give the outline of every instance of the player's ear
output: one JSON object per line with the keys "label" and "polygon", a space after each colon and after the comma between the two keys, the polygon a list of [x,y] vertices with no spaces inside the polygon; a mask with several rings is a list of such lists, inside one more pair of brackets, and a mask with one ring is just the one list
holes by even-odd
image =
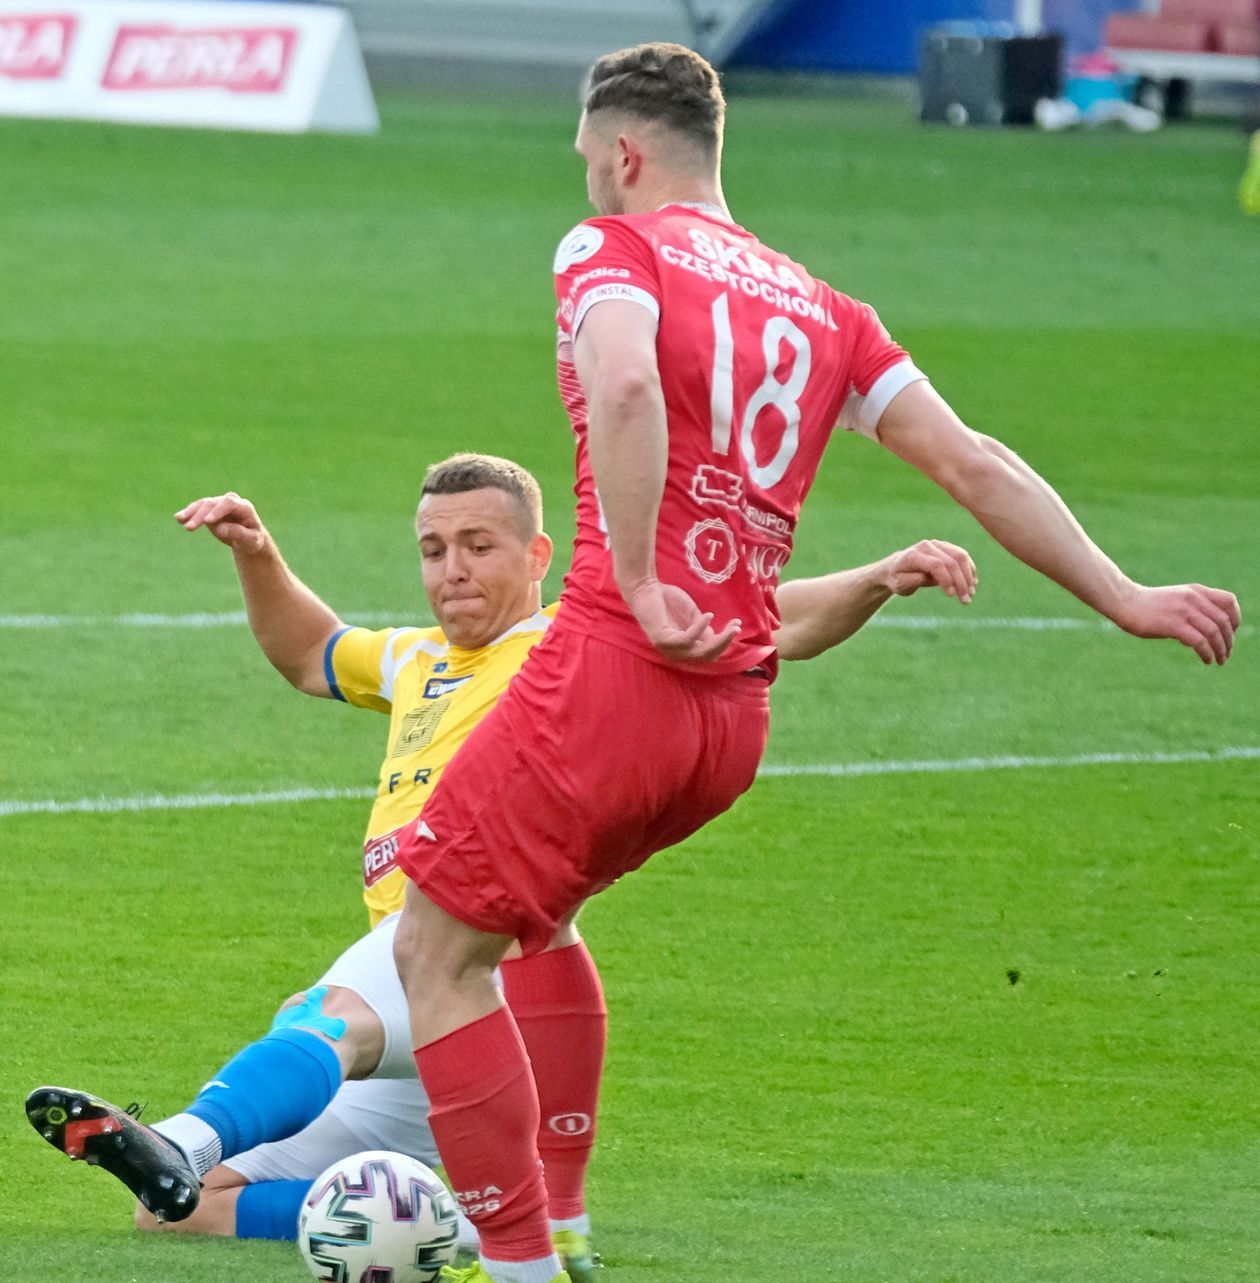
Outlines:
{"label": "player's ear", "polygon": [[633,138],[623,134],[617,138],[617,160],[616,169],[622,186],[631,186],[636,182],[641,172],[644,158],[642,148]]}
{"label": "player's ear", "polygon": [[530,567],[531,582],[540,582],[546,575],[550,566],[554,545],[549,536],[541,532],[531,539],[528,546],[528,552]]}

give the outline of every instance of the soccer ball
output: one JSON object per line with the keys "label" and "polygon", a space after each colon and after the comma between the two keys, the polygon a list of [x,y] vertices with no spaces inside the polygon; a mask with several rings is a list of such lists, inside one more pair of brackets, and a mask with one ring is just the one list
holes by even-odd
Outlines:
{"label": "soccer ball", "polygon": [[385,1151],[365,1151],[333,1164],[315,1180],[300,1211],[297,1237],[301,1252],[315,1279],[335,1283],[435,1283],[443,1267],[454,1259],[459,1242],[455,1201],[439,1177],[425,1165],[406,1155]]}

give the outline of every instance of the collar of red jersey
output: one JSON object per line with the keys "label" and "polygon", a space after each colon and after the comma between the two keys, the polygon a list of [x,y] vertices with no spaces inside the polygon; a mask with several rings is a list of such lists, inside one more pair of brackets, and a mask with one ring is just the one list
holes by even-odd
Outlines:
{"label": "collar of red jersey", "polygon": [[702,202],[677,200],[666,202],[657,208],[657,212],[672,207],[681,207],[695,210],[699,212],[714,215],[728,222],[734,222],[726,209],[710,202]]}

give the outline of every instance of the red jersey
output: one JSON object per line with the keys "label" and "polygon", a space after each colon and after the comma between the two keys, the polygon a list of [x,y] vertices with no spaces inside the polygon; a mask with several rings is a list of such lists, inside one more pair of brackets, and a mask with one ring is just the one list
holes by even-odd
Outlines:
{"label": "red jersey", "polygon": [[740,636],[715,663],[688,666],[715,674],[774,666],[775,587],[792,550],[793,531],[832,430],[838,424],[873,434],[880,415],[896,393],[921,376],[868,306],[839,293],[708,206],[670,204],[651,214],[591,218],[578,226],[559,244],[554,267],[559,304],[557,357],[560,391],[577,439],[577,531],[574,560],[565,582],[563,614],[596,630],[601,638],[661,663],[670,662],[650,644],[617,588],[587,449],[587,404],[574,366],[573,341],[589,308],[608,298],[638,302],[658,317],[657,356],[669,431],[668,470],[655,539],[658,576],[686,590],[719,630],[734,617],[743,621]]}

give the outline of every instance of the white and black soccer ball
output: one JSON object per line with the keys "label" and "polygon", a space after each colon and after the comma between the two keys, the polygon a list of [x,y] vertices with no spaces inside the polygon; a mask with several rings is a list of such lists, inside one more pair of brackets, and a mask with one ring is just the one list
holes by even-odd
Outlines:
{"label": "white and black soccer ball", "polygon": [[315,1279],[335,1283],[436,1283],[443,1266],[452,1262],[458,1249],[458,1220],[454,1199],[438,1176],[428,1167],[407,1155],[385,1151],[364,1151],[333,1164],[315,1180],[303,1204],[298,1221],[298,1242],[304,1258]]}

